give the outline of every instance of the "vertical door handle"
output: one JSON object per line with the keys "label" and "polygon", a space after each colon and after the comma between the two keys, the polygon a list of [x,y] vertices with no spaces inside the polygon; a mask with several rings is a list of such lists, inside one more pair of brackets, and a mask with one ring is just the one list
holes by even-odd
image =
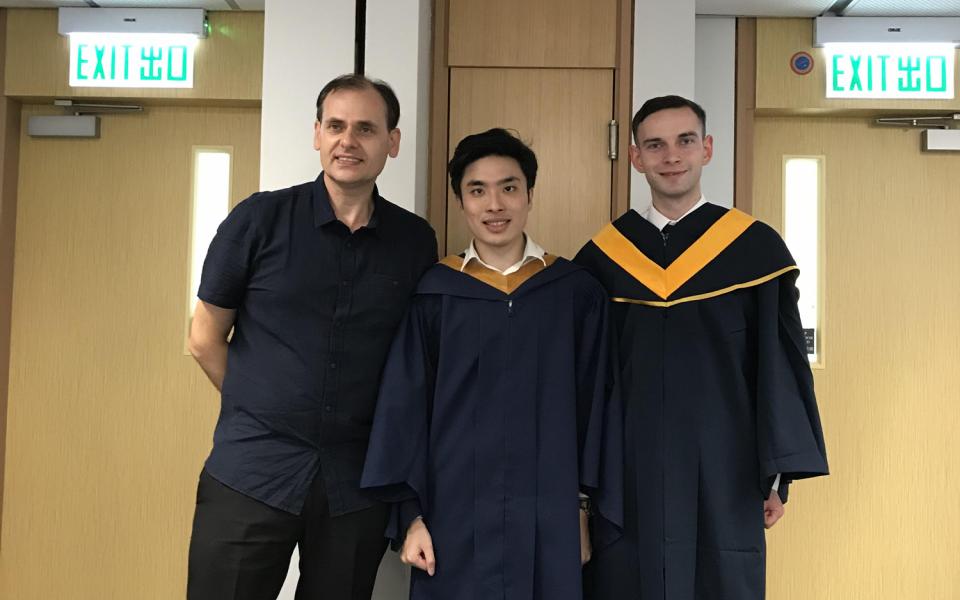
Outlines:
{"label": "vertical door handle", "polygon": [[611,120],[608,124],[608,156],[610,160],[617,160],[618,156],[618,124],[616,120]]}

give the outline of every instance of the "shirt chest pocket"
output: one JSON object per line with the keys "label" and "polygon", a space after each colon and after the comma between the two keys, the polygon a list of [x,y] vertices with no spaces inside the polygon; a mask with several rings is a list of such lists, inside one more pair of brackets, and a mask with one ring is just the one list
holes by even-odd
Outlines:
{"label": "shirt chest pocket", "polygon": [[352,304],[352,325],[358,329],[395,329],[408,308],[412,287],[411,283],[398,276],[374,272],[363,275],[356,283]]}

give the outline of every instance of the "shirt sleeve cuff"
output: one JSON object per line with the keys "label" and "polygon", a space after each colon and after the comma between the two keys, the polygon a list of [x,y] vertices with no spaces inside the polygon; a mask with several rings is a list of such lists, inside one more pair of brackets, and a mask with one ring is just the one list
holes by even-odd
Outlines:
{"label": "shirt sleeve cuff", "polygon": [[404,535],[413,521],[423,516],[419,501],[415,498],[401,501],[398,506],[399,514],[399,523],[401,527],[401,534]]}

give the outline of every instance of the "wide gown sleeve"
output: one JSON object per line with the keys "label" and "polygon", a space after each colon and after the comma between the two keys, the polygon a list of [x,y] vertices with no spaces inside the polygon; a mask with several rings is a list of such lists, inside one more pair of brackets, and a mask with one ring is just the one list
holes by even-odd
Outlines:
{"label": "wide gown sleeve", "polygon": [[581,326],[577,351],[578,423],[580,442],[580,489],[590,497],[595,511],[590,527],[595,551],[608,545],[621,535],[623,523],[623,493],[622,482],[623,472],[622,419],[619,400],[615,395],[611,354],[612,346],[609,342],[607,300],[606,294],[598,284],[585,303],[585,310],[580,318]]}
{"label": "wide gown sleeve", "polygon": [[757,421],[759,460],[761,468],[762,485],[768,486],[777,473],[781,473],[780,494],[785,501],[787,486],[793,480],[829,474],[824,441],[797,303],[798,293],[794,283],[795,273],[782,276],[758,287],[758,330]]}
{"label": "wide gown sleeve", "polygon": [[386,534],[396,544],[401,543],[411,521],[430,509],[426,501],[429,425],[435,382],[435,368],[437,363],[439,300],[431,296],[416,296],[394,339],[383,373],[361,484],[378,499],[393,504]]}

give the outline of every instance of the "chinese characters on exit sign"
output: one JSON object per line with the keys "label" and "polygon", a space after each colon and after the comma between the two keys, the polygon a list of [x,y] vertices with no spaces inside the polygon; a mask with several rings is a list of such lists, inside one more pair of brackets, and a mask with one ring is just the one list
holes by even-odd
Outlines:
{"label": "chinese characters on exit sign", "polygon": [[955,49],[952,45],[940,44],[896,44],[878,45],[836,44],[825,47],[827,69],[826,98],[889,98],[912,99],[954,99],[955,59]]}
{"label": "chinese characters on exit sign", "polygon": [[193,88],[194,52],[197,36],[176,34],[119,34],[75,33],[70,35],[70,87]]}

